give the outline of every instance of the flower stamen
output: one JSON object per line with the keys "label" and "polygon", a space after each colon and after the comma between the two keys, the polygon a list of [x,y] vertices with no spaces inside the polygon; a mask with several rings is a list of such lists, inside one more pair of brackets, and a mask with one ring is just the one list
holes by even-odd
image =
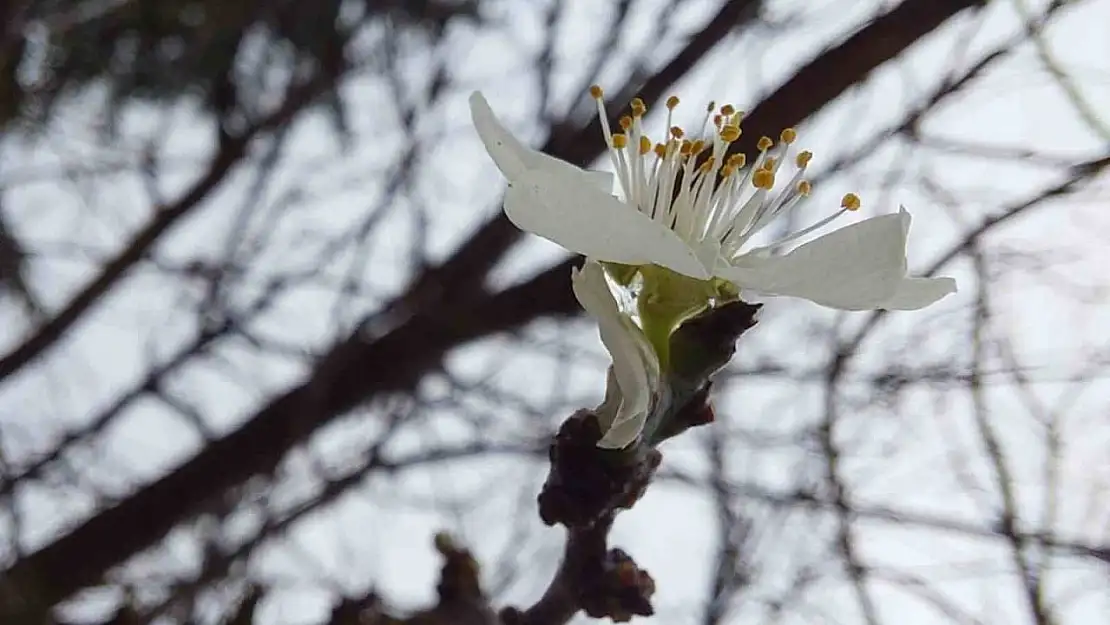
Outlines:
{"label": "flower stamen", "polygon": [[844,195],[841,202],[841,206],[846,210],[851,211],[856,211],[860,209],[861,205],[861,200],[855,193],[849,193]]}
{"label": "flower stamen", "polygon": [[752,176],[752,186],[758,189],[770,190],[773,187],[776,175],[767,169],[761,169]]}
{"label": "flower stamen", "polygon": [[[625,200],[629,204],[675,232],[695,249],[712,251],[707,245],[714,246],[727,261],[735,259],[746,242],[778,216],[792,209],[812,192],[812,184],[803,177],[814,154],[808,151],[792,152],[799,135],[794,128],[785,128],[779,133],[777,142],[768,136],[760,137],[755,145],[758,155],[749,167],[745,153],[728,153],[742,135],[741,122],[745,114],[730,104],[707,103],[700,133],[691,135],[672,121],[680,100],[676,96],[667,97],[664,141],[655,143],[643,131],[643,119],[648,109],[642,98],[633,98],[629,105],[630,113],[618,118],[620,132],[612,133],[608,124],[601,87],[590,87],[590,94],[597,101],[602,128]],[[759,250],[778,247],[823,227],[845,213],[858,210],[861,204],[858,196],[850,193],[842,198],[840,209],[828,216]],[[780,167],[791,161],[796,168],[788,182],[775,192]]]}

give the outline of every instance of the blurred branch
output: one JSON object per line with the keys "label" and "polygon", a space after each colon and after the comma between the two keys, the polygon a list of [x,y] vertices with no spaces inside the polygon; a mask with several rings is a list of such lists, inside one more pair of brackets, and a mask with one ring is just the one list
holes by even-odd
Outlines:
{"label": "blurred branch", "polygon": [[890,60],[896,58],[921,39],[961,12],[986,6],[985,0],[910,0],[900,3],[887,13],[877,18],[841,43],[824,52],[804,66],[744,116],[743,123],[744,132],[738,141],[730,144],[730,151],[747,153],[750,161],[756,150],[756,144],[761,136],[778,137],[781,129],[797,125],[867,78],[871,72]]}
{"label": "blurred branch", "polygon": [[735,594],[743,589],[750,581],[742,553],[749,540],[749,521],[733,511],[736,493],[728,487],[729,481],[726,463],[728,437],[717,435],[708,436],[706,444],[711,471],[708,481],[714,500],[716,510],[717,536],[717,550],[713,576],[706,602],[705,612],[702,621],[702,625],[718,625],[726,620],[730,602]]}
{"label": "blurred branch", "polygon": [[[28,317],[36,324],[41,322],[45,317],[45,313],[33,291],[29,287],[26,277],[27,269],[27,253],[9,227],[3,211],[3,205],[0,204],[0,296],[7,295],[18,301],[25,310]],[[0,196],[0,203],[4,197]]]}
{"label": "blurred branch", "polygon": [[[909,526],[967,537],[1008,540],[996,528],[948,517],[908,511],[903,511],[867,504],[854,504],[851,512],[857,519],[886,522],[902,526]],[[836,504],[832,497],[807,491],[791,492],[777,492],[758,485],[732,483],[728,487],[735,497],[771,505],[780,508],[793,508],[798,507],[835,512]],[[1040,532],[1021,531],[1017,534],[1021,539],[1058,554],[1106,561],[1110,561],[1110,549],[1103,546],[1065,539]],[[713,486],[709,481],[669,468],[661,472],[656,479],[707,488]]]}
{"label": "blurred branch", "polygon": [[577,312],[577,303],[571,291],[569,271],[548,271],[530,281],[491,297],[473,296],[467,301],[458,301],[453,309],[428,311],[378,340],[366,341],[357,333],[321,359],[309,381],[277,397],[238,430],[208,445],[185,464],[116,505],[101,512],[47,546],[10,566],[0,582],[0,609],[43,611],[83,587],[97,583],[108,569],[153,544],[171,528],[201,510],[208,500],[260,473],[270,473],[287,451],[323,424],[377,394],[407,389],[438,361],[449,347],[498,332],[510,331],[543,314],[568,314]]}
{"label": "blurred branch", "polygon": [[478,8],[479,0],[366,0],[367,9],[372,12],[385,13],[393,13],[400,16],[406,20],[442,29],[450,19],[463,17],[476,20],[479,16]]}
{"label": "blurred branch", "polygon": [[114,258],[105,264],[98,276],[89,283],[46,323],[36,329],[34,334],[0,359],[0,382],[16,372],[56,344],[85,314],[103,295],[116,286],[131,268],[141,261],[164,234],[206,200],[238,164],[253,139],[263,132],[275,129],[289,123],[306,106],[323,92],[334,87],[341,76],[337,74],[328,74],[292,89],[281,106],[267,118],[240,134],[232,136],[220,129],[217,152],[200,178],[173,203],[155,208],[155,214],[150,220]]}
{"label": "blurred branch", "polygon": [[[825,386],[823,391],[825,416],[819,428],[818,437],[826,458],[825,477],[831,500],[838,517],[838,539],[841,556],[855,587],[858,604],[868,622],[873,624],[878,622],[878,616],[864,578],[866,572],[858,557],[852,536],[851,523],[859,514],[849,501],[849,495],[839,475],[839,462],[840,452],[836,442],[835,430],[839,415],[839,407],[835,399],[843,376],[853,356],[859,352],[859,346],[887,314],[881,310],[872,314],[856,334],[840,346],[828,364]],[[973,228],[958,242],[928,268],[923,275],[932,275],[958,255],[973,249],[987,232],[1035,207],[1047,205],[1048,200],[1071,192],[1110,165],[1110,155],[1074,165],[1067,180],[984,220],[978,227]],[[1012,526],[1003,530],[1016,537],[1016,528]]]}
{"label": "blurred branch", "polygon": [[[0,127],[13,120],[25,122],[28,128],[40,130],[56,111],[58,103],[96,84],[107,89],[106,122],[112,127],[125,105],[140,101],[170,102],[191,98],[216,114],[225,113],[229,95],[246,96],[242,109],[256,111],[270,94],[260,75],[272,68],[270,61],[287,62],[296,74],[327,70],[343,63],[343,51],[358,23],[388,22],[440,36],[452,19],[478,20],[478,0],[381,0],[302,2],[226,2],[222,0],[111,0],[78,2],[41,1],[17,3],[7,11],[0,7],[0,21],[7,28],[0,53]],[[339,101],[323,102],[336,112]]]}
{"label": "blurred branch", "polygon": [[970,340],[972,346],[971,375],[968,386],[972,405],[972,412],[977,434],[983,446],[999,499],[998,531],[1008,543],[1011,562],[1018,573],[1018,579],[1031,617],[1036,625],[1052,625],[1056,622],[1046,601],[1044,582],[1040,571],[1035,569],[1029,548],[1031,544],[1020,531],[1021,523],[1013,473],[999,437],[990,420],[985,389],[981,381],[981,373],[988,357],[987,353],[990,339],[986,332],[991,317],[989,273],[986,263],[977,242],[969,251],[975,270],[977,280],[975,305]]}
{"label": "blurred branch", "polygon": [[867,571],[860,558],[852,532],[852,522],[855,518],[854,507],[849,500],[847,486],[842,479],[840,462],[841,452],[835,437],[835,427],[839,419],[838,405],[835,401],[839,368],[830,368],[824,392],[824,418],[818,427],[817,436],[825,462],[824,469],[824,483],[836,515],[836,542],[837,552],[842,561],[846,574],[851,582],[858,607],[867,625],[879,625],[878,611],[866,580]]}
{"label": "blurred branch", "polygon": [[[981,2],[969,3],[941,2],[926,4],[905,2],[873,22],[871,26],[884,24],[884,31],[901,35],[879,40],[868,38],[866,28],[811,65],[817,70],[808,80],[799,79],[797,75],[779,90],[790,95],[779,108],[760,110],[764,105],[757,106],[745,119],[746,125],[763,114],[769,118],[778,117],[779,127],[792,125],[805,117],[798,111],[791,111],[791,105],[817,93],[831,99],[859,79],[854,76],[864,76],[884,61],[900,53],[906,45],[934,29],[950,16],[945,10],[960,10],[985,4]],[[838,413],[835,391],[843,365],[839,358],[830,363],[824,394],[824,419],[818,430],[818,439],[825,458],[825,482],[838,512],[837,535],[838,548],[848,576],[853,584],[856,600],[863,617],[869,625],[879,625],[877,609],[866,585],[865,570],[857,555],[851,531],[851,510],[845,485],[839,477],[839,449],[835,441],[835,429]],[[739,148],[748,151],[762,133],[746,133],[747,143]]]}
{"label": "blurred branch", "polygon": [[[1093,133],[1097,135],[1105,142],[1110,142],[1110,124],[1100,117],[1074,80],[1068,74],[1056,58],[1044,33],[1044,26],[1034,20],[1026,0],[1012,0],[1019,15],[1025,24],[1027,34],[1033,45],[1042,64],[1059,86],[1079,117]],[[1049,9],[1070,4],[1075,4],[1075,0],[1055,0]]]}

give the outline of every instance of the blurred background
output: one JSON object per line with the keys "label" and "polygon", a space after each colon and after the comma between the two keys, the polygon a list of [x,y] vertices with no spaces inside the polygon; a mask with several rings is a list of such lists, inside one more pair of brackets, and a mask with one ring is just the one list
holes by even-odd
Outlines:
{"label": "blurred background", "polygon": [[[559,563],[564,532],[541,524],[534,501],[547,470],[547,444],[562,418],[601,401],[607,356],[568,288],[571,259],[557,246],[518,231],[499,214],[504,183],[471,128],[466,97],[480,89],[517,136],[577,165],[606,167],[589,84],[603,85],[613,114],[638,94],[653,108],[671,94],[682,98],[677,121],[696,127],[709,100],[746,110],[744,146],[793,124],[813,158],[814,194],[783,231],[826,215],[849,190],[862,195],[864,217],[909,208],[911,272],[957,277],[961,292],[922,312],[836,313],[799,300],[771,299],[714,388],[717,422],[664,444],[661,471],[644,500],[618,518],[612,540],[656,579],[655,620],[670,624],[1095,624],[1110,615],[1110,237],[1106,167],[1110,157],[1110,2],[1103,0],[411,0],[9,0],[0,5],[0,611],[1,622],[352,625],[372,611],[403,615],[435,603],[439,561],[431,537],[442,529],[472,550],[493,606],[528,605],[539,597]],[[648,125],[659,135],[665,120],[649,113]]]}

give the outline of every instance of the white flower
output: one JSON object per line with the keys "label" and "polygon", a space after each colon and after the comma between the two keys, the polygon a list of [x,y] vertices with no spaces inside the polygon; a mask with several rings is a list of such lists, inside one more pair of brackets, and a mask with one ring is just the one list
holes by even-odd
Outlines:
{"label": "white flower", "polygon": [[598,262],[587,260],[581,270],[572,270],[572,281],[574,293],[583,307],[598,323],[600,338],[611,356],[613,363],[609,371],[606,400],[596,411],[604,435],[598,445],[605,448],[622,448],[633,442],[642,430],[652,407],[654,397],[660,382],[660,366],[658,358],[642,331],[627,314],[621,312],[608,284],[604,270]]}
{"label": "white flower", "polygon": [[[632,265],[656,264],[695,279],[724,278],[740,288],[771,295],[801,297],[829,307],[846,310],[922,308],[957,290],[952,278],[908,278],[905,249],[911,218],[907,211],[866,219],[822,236],[783,254],[773,253],[859,208],[859,198],[846,194],[839,211],[768,246],[744,250],[748,241],[776,218],[793,209],[811,190],[803,176],[812,154],[806,152],[790,155],[796,132],[784,129],[777,149],[769,138],[760,139],[757,161],[747,168],[743,155],[726,155],[730,143],[739,137],[741,115],[730,106],[708,108],[704,126],[711,131],[706,139],[689,139],[681,128],[671,125],[671,115],[679,99],[669,98],[666,141],[653,144],[640,127],[646,108],[638,98],[632,102],[632,114],[621,119],[622,132],[610,132],[600,88],[593,87],[601,122],[623,199],[612,195],[612,176],[583,170],[523,145],[504,128],[480,93],[471,94],[470,105],[473,123],[490,156],[509,181],[504,208],[509,219],[520,228],[550,240],[571,251],[599,260]],[[778,172],[785,161],[793,160],[797,170],[783,191],[772,193]]]}

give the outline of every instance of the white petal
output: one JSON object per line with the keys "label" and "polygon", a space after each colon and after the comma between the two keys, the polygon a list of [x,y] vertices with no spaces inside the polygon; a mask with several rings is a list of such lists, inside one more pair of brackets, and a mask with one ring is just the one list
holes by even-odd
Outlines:
{"label": "white petal", "polygon": [[674,232],[633,207],[610,195],[587,185],[583,181],[541,170],[528,170],[512,181],[505,199],[505,213],[517,227],[548,239],[573,252],[600,260],[635,265],[654,263],[694,278],[707,279],[711,274],[692,249]]}
{"label": "white petal", "polygon": [[723,270],[718,274],[742,288],[769,294],[804,298],[829,307],[846,310],[863,310],[879,308],[895,296],[906,274],[905,246],[911,215],[903,210],[898,213],[871,218],[835,231],[803,245],[781,257],[746,255],[739,258],[734,266]]}
{"label": "white petal", "polygon": [[618,421],[606,431],[603,437],[598,443],[598,447],[609,449],[621,449],[633,443],[642,431],[646,421],[647,413],[645,412],[639,414],[637,418],[625,420],[624,422]]}
{"label": "white petal", "polygon": [[[597,262],[587,261],[583,268],[572,272],[572,283],[575,294],[582,306],[598,323],[600,336],[613,361],[609,382],[615,381],[620,390],[621,402],[612,423],[602,423],[607,429],[600,445],[622,447],[632,442],[639,433],[648,414],[654,390],[653,369],[657,377],[658,364],[650,347],[645,352],[646,338],[627,316],[620,312],[616,301],[609,289],[602,267]],[[619,426],[619,431],[609,434]]]}
{"label": "white petal", "polygon": [[541,169],[581,177],[584,183],[609,193],[613,188],[613,175],[606,172],[595,172],[587,171],[568,163],[526,146],[513,136],[498,119],[485,99],[478,91],[471,93],[469,100],[472,122],[488,153],[505,176],[511,181],[515,180],[521,173],[530,169]]}
{"label": "white petal", "polygon": [[600,338],[613,359],[613,374],[626,402],[637,395],[644,395],[641,387],[646,386],[648,374],[642,353],[637,346],[635,333],[624,322],[625,315],[621,313],[606,281],[602,267],[596,262],[589,261],[579,270],[572,270],[572,286],[577,299],[589,315],[598,322]]}
{"label": "white petal", "polygon": [[949,294],[957,292],[957,287],[954,279],[946,277],[938,278],[906,278],[900,283],[894,295],[883,304],[881,308],[891,310],[917,310],[928,306]]}

